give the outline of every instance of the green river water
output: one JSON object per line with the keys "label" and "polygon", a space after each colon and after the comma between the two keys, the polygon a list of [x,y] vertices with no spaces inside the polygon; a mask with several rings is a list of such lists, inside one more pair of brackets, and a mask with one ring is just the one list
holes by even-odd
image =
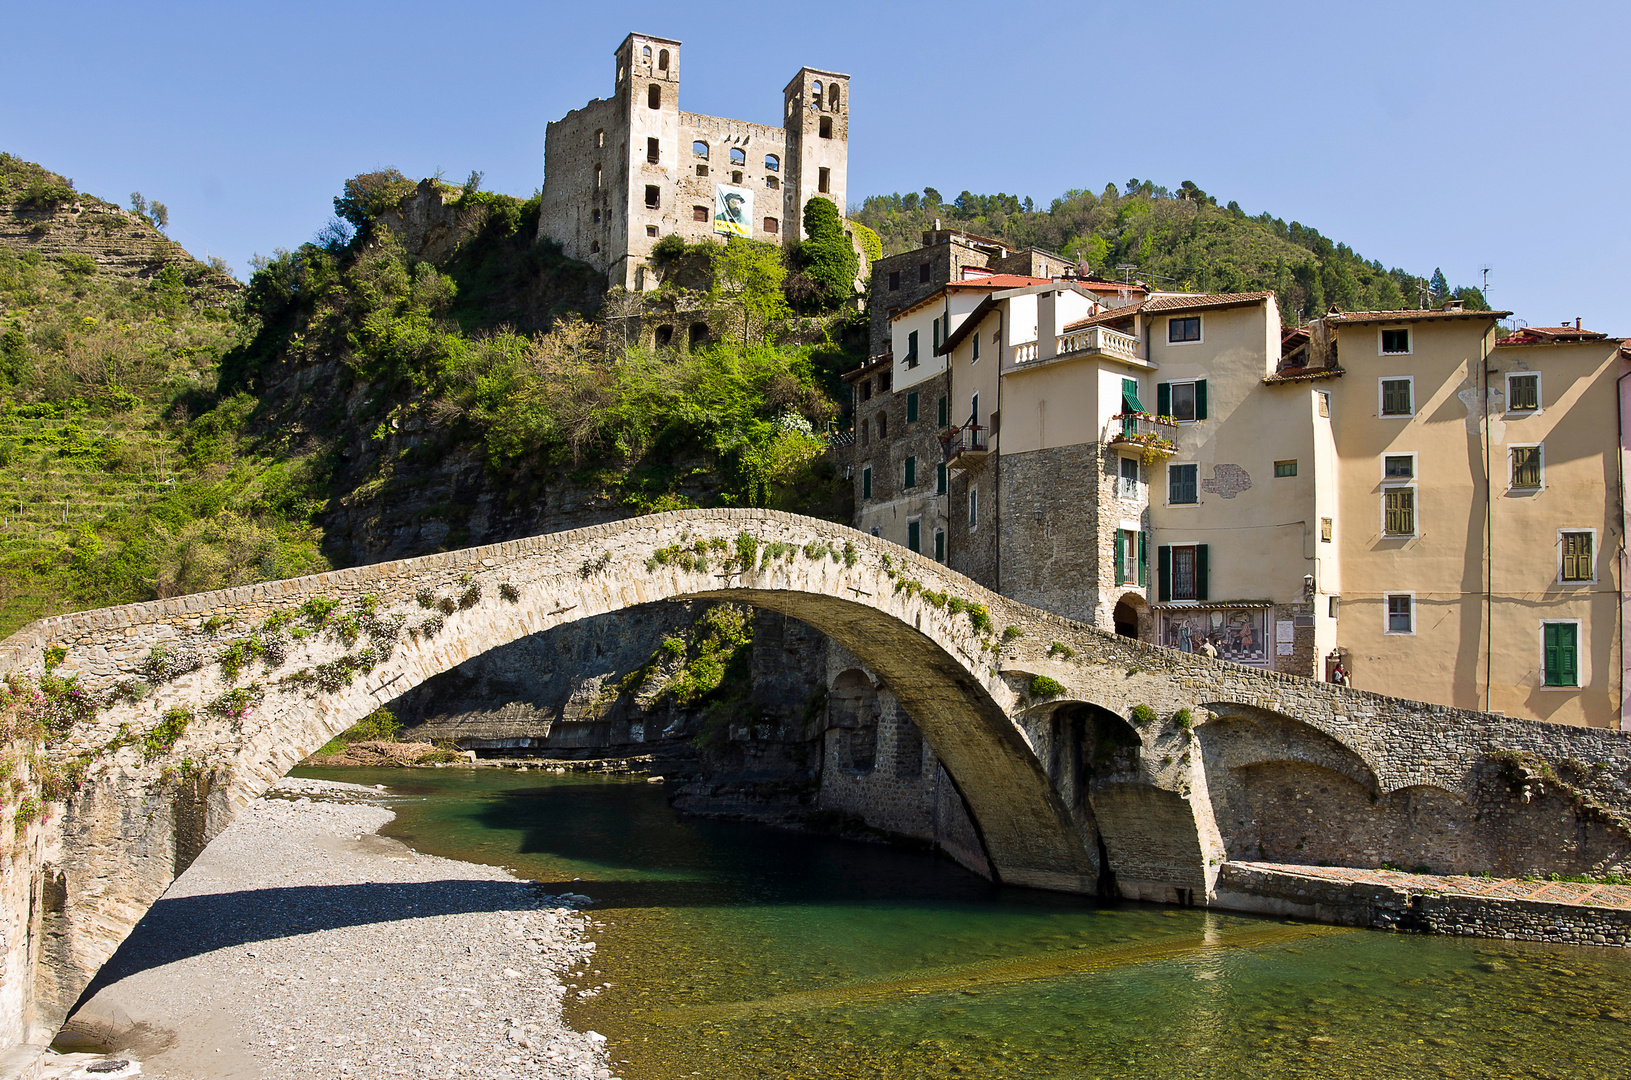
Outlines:
{"label": "green river water", "polygon": [[390,787],[397,818],[382,831],[426,853],[508,867],[556,892],[575,890],[593,897],[598,953],[579,985],[614,984],[591,999],[568,998],[570,1023],[606,1034],[618,1075],[631,1080],[774,1077],[1005,1078],[1491,1077],[1612,1078],[1631,1076],[1631,958],[1619,951],[1390,934],[1154,905],[1113,904],[1024,890],[995,889],[942,858],[743,825],[679,819],[659,786],[635,779],[486,769],[399,770],[319,769],[301,774]]}

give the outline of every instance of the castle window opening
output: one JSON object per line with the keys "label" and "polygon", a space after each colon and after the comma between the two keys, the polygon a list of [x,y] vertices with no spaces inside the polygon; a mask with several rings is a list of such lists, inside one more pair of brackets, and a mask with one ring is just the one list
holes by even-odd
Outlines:
{"label": "castle window opening", "polygon": [[706,344],[710,335],[709,325],[705,322],[692,323],[689,329],[689,345],[691,349],[695,349]]}
{"label": "castle window opening", "polygon": [[660,144],[658,138],[647,138],[647,162],[653,164],[659,163],[660,159]]}
{"label": "castle window opening", "polygon": [[779,189],[779,178],[773,175],[771,175],[766,177],[766,188],[773,190]]}
{"label": "castle window opening", "polygon": [[900,287],[900,272],[898,271],[891,271],[888,276],[888,291],[897,291]]}
{"label": "castle window opening", "polygon": [[892,385],[892,374],[889,372],[882,372],[878,377],[878,386],[880,392],[889,392]]}
{"label": "castle window opening", "polygon": [[595,144],[597,148],[603,148],[605,144],[605,133],[603,128],[596,131],[595,138]]}
{"label": "castle window opening", "polygon": [[823,83],[819,80],[815,80],[812,84],[812,105],[818,109],[821,104],[823,92]]}
{"label": "castle window opening", "polygon": [[838,84],[830,84],[828,92],[828,102],[830,111],[838,111],[840,104],[840,90]]}
{"label": "castle window opening", "polygon": [[661,108],[661,88],[656,84],[651,84],[648,89],[648,108],[652,110],[657,110]]}
{"label": "castle window opening", "polygon": [[654,185],[647,185],[645,188],[645,207],[653,209],[660,207],[660,190],[658,186]]}
{"label": "castle window opening", "polygon": [[656,238],[658,235],[658,227],[655,225],[648,225],[646,228],[646,235],[650,238]]}
{"label": "castle window opening", "polygon": [[772,217],[766,217],[764,220],[764,232],[771,235],[777,235],[779,232],[779,219]]}
{"label": "castle window opening", "polygon": [[926,283],[930,281],[930,262],[921,262],[919,268],[919,283]]}
{"label": "castle window opening", "polygon": [[592,241],[590,249],[591,253],[598,253],[600,250],[600,244],[598,240]]}
{"label": "castle window opening", "polygon": [[672,344],[674,327],[670,325],[657,326],[655,333],[655,344],[657,348],[669,348]]}
{"label": "castle window opening", "polygon": [[697,222],[707,222],[710,216],[709,209],[706,205],[694,205],[692,209],[693,216],[693,220]]}
{"label": "castle window opening", "polygon": [[731,165],[745,165],[746,159],[745,151],[738,147],[732,147],[729,151],[729,157]]}
{"label": "castle window opening", "polygon": [[669,52],[665,49],[661,49],[658,55],[658,67],[660,70],[667,71],[669,67]]}
{"label": "castle window opening", "polygon": [[593,223],[598,224],[601,222],[601,211],[598,207],[593,210]]}
{"label": "castle window opening", "polygon": [[833,128],[831,116],[821,116],[819,123],[819,137],[825,139],[831,139],[833,136]]}
{"label": "castle window opening", "polygon": [[787,102],[786,111],[786,116],[790,118],[799,103],[798,97],[790,97]]}
{"label": "castle window opening", "polygon": [[705,164],[698,164],[696,167],[696,175],[700,177],[705,177],[709,175],[709,167]]}
{"label": "castle window opening", "polygon": [[879,440],[883,440],[887,438],[887,413],[879,413],[877,419],[877,427]]}
{"label": "castle window opening", "polygon": [[821,193],[830,193],[830,169],[823,167],[819,169],[818,182],[818,191]]}
{"label": "castle window opening", "polygon": [[710,155],[710,148],[708,143],[704,141],[699,140],[693,142],[693,155],[698,158],[706,161]]}
{"label": "castle window opening", "polygon": [[652,49],[648,46],[644,46],[641,55],[644,63],[649,64],[652,58]]}
{"label": "castle window opening", "polygon": [[732,183],[739,185],[743,183],[743,173],[740,171],[732,171]]}
{"label": "castle window opening", "polygon": [[596,164],[594,169],[595,183],[595,187],[597,190],[602,188],[602,165]]}
{"label": "castle window opening", "polygon": [[625,72],[623,67],[620,63],[617,70],[617,84],[620,86],[624,79]]}
{"label": "castle window opening", "polygon": [[765,167],[767,171],[774,172],[778,172],[780,164],[778,156],[773,154],[767,154],[765,158]]}

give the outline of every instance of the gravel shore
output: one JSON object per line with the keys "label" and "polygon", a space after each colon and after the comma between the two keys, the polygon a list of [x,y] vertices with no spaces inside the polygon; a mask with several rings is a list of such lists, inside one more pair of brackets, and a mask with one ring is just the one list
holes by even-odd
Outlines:
{"label": "gravel shore", "polygon": [[[244,811],[169,889],[99,976],[63,1033],[81,1049],[131,1059],[146,1077],[224,1080],[307,1075],[333,1077],[613,1078],[603,1036],[568,1030],[561,1017],[564,975],[577,971],[577,986],[594,986],[592,916],[579,910],[590,899],[577,894],[546,896],[498,868],[421,855],[375,832],[393,817],[384,791],[328,781],[287,778]],[[76,1055],[47,1061],[47,1076],[75,1075],[94,1059]]]}

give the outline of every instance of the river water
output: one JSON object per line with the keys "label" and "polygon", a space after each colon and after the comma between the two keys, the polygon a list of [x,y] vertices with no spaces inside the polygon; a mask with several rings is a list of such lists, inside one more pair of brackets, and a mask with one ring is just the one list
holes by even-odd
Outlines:
{"label": "river water", "polygon": [[568,1020],[607,1035],[618,1075],[633,1080],[705,1078],[1136,1078],[1615,1077],[1631,1075],[1631,958],[1619,951],[1391,934],[1155,905],[1115,904],[989,885],[943,858],[750,826],[680,819],[668,806],[661,787],[639,779],[485,769],[400,770],[318,769],[301,774],[390,787],[397,817],[383,832],[427,853],[508,867],[557,891],[580,891],[595,898],[598,950],[591,966],[572,978]]}

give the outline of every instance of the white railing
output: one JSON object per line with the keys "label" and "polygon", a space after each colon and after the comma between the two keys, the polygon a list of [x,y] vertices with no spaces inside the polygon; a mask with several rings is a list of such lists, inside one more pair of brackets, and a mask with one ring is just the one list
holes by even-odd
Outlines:
{"label": "white railing", "polygon": [[1058,354],[1063,355],[1080,352],[1095,352],[1127,360],[1136,361],[1140,359],[1140,343],[1138,338],[1103,326],[1092,326],[1068,334],[1060,335],[1057,340]]}
{"label": "white railing", "polygon": [[1031,341],[1014,346],[1014,363],[1018,364],[1028,362],[1036,359],[1038,354],[1038,342]]}

